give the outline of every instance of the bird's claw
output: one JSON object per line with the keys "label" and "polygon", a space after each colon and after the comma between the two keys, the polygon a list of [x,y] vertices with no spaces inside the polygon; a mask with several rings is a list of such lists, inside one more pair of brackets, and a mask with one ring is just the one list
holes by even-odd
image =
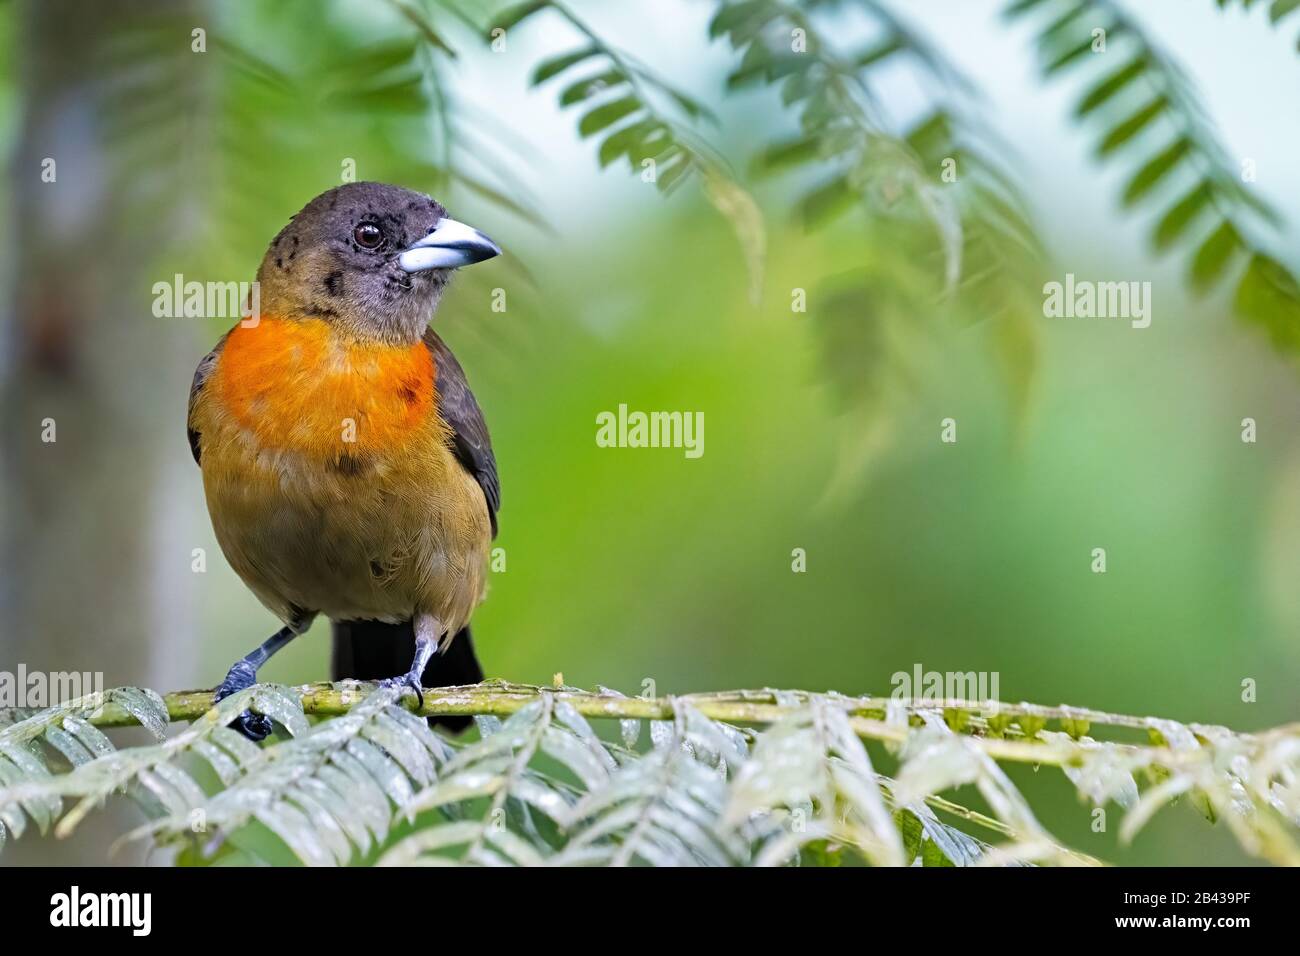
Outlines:
{"label": "bird's claw", "polygon": [[422,680],[422,676],[419,672],[411,671],[404,675],[385,679],[379,682],[381,687],[390,688],[396,688],[404,690],[412,690],[417,698],[418,707],[422,709],[424,702]]}
{"label": "bird's claw", "polygon": [[259,743],[271,735],[273,728],[273,722],[268,716],[245,709],[230,725],[240,733],[254,743]]}
{"label": "bird's claw", "polygon": [[[256,679],[256,671],[245,661],[240,661],[231,667],[222,683],[216,689],[214,702],[218,702],[253,685]],[[246,709],[231,722],[231,726],[251,741],[260,742],[268,737],[273,729],[273,722],[266,716]]]}

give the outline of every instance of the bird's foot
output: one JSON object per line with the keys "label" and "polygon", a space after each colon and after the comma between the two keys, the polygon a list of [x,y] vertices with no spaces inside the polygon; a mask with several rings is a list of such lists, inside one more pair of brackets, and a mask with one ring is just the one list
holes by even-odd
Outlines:
{"label": "bird's foot", "polygon": [[[233,694],[251,687],[256,681],[256,669],[248,662],[242,659],[231,667],[222,683],[217,688],[215,694],[215,702],[219,702]],[[246,709],[230,725],[252,742],[260,742],[271,734],[273,727],[271,719],[264,715]]]}
{"label": "bird's foot", "polygon": [[418,705],[421,709],[424,703],[422,681],[422,672],[413,670],[406,674],[381,680],[378,686],[386,688],[397,688],[403,690],[410,690],[414,692],[417,698]]}

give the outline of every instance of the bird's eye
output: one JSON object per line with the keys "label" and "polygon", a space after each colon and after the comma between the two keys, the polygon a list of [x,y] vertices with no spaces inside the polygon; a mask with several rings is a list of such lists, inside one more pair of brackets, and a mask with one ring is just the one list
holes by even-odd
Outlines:
{"label": "bird's eye", "polygon": [[357,243],[364,248],[369,249],[377,248],[383,242],[383,233],[379,226],[372,222],[363,222],[354,229],[354,238]]}

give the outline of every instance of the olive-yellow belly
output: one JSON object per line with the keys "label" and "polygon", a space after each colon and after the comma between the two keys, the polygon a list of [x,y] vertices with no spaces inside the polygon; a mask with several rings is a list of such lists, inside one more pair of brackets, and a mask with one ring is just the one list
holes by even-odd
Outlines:
{"label": "olive-yellow belly", "polygon": [[299,612],[318,612],[335,619],[406,620],[419,613],[433,614],[451,635],[464,625],[483,594],[491,525],[481,487],[454,457],[447,443],[448,428],[438,414],[433,362],[422,342],[410,349],[338,342],[324,323],[264,319],[257,326],[231,331],[194,409],[194,422],[202,437],[201,465],[209,510],[219,544],[234,570],[271,610],[286,621]]}

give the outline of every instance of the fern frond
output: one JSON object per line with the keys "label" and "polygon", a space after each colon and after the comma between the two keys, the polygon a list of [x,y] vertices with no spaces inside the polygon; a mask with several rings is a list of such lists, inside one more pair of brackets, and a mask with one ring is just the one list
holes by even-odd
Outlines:
{"label": "fern frond", "polygon": [[254,820],[268,828],[307,865],[346,864],[357,850],[363,853],[386,838],[397,811],[406,811],[416,788],[435,779],[437,765],[449,759],[449,748],[424,722],[396,704],[401,691],[380,687],[341,717],[306,729],[305,724],[291,741],[258,750],[258,758],[223,790],[144,828],[164,841],[202,834],[210,850]]}
{"label": "fern frond", "polygon": [[[542,696],[503,721],[479,719],[482,739],[456,754],[445,767],[439,780],[415,796],[410,805],[411,813],[438,809],[446,819],[420,830],[394,845],[380,860],[380,865],[527,865],[540,863],[546,850],[532,821],[529,806],[554,817],[569,803],[564,791],[528,767],[532,759],[562,732],[553,725],[554,699]],[[471,817],[447,808],[487,797],[482,813]],[[530,831],[528,839],[509,827],[509,811]]]}
{"label": "fern frond", "polygon": [[564,4],[550,0],[513,7],[494,18],[493,29],[509,30],[544,10],[554,11],[581,37],[579,46],[539,63],[532,76],[534,86],[560,79],[566,80],[559,94],[560,106],[582,111],[577,130],[583,138],[600,135],[599,160],[602,167],[623,159],[637,172],[648,159],[656,172],[654,181],[660,191],[670,192],[692,173],[710,173],[721,166],[720,159],[687,125],[667,110],[668,105],[691,120],[712,116],[702,103],[664,80],[627,53],[607,42]]}
{"label": "fern frond", "polygon": [[62,813],[62,797],[70,775],[55,776],[51,760],[57,756],[74,770],[113,750],[112,742],[87,719],[103,712],[107,703],[115,704],[161,739],[165,734],[168,719],[166,707],[156,694],[131,687],[88,695],[29,716],[10,714],[0,721],[0,837],[2,847],[8,833],[20,838],[29,819],[44,834]]}
{"label": "fern frond", "polygon": [[724,819],[733,826],[760,813],[780,812],[794,820],[785,837],[763,851],[762,863],[781,863],[809,841],[829,839],[855,848],[874,865],[903,865],[904,847],[865,748],[851,728],[845,711],[824,698],[814,698],[808,705],[772,727],[762,736],[734,784]]}
{"label": "fern frond", "polygon": [[[1131,159],[1134,168],[1120,200],[1125,208],[1148,205],[1158,210],[1150,241],[1159,253],[1181,245],[1189,254],[1188,281],[1196,292],[1206,292],[1236,272],[1235,308],[1243,319],[1262,326],[1277,347],[1300,354],[1300,286],[1293,271],[1268,250],[1265,235],[1276,239],[1277,214],[1247,187],[1178,63],[1147,36],[1138,23],[1112,0],[1023,0],[1006,8],[1007,16],[1043,15],[1035,38],[1044,77],[1052,79],[1070,70],[1089,71],[1092,84],[1075,107],[1075,116],[1097,128],[1096,157],[1109,162]],[[1294,4],[1275,4],[1275,11],[1290,12]]]}
{"label": "fern frond", "polygon": [[[224,725],[250,705],[276,719],[291,732],[302,732],[307,727],[297,697],[274,685],[260,685],[232,696],[178,735],[164,740],[169,717],[165,703],[154,692],[124,688],[96,694],[50,709],[0,731],[0,752],[13,763],[0,760],[0,779],[7,785],[0,793],[0,817],[13,829],[13,804],[24,807],[43,830],[56,819],[56,835],[66,838],[89,812],[115,793],[125,792],[150,816],[186,812],[202,799],[203,791],[179,761],[191,752],[205,760],[223,783],[229,783],[261,753]],[[143,724],[161,741],[158,745],[117,751],[93,722],[113,706]],[[71,772],[53,777],[45,770],[41,743],[58,752],[71,766]],[[64,815],[61,811],[65,796],[79,801]],[[14,767],[28,775],[15,778]]]}
{"label": "fern frond", "polygon": [[[1082,798],[1099,807],[1113,803],[1124,812],[1120,837],[1131,841],[1161,808],[1181,796],[1213,822],[1222,819],[1246,852],[1279,864],[1300,864],[1300,724],[1248,735],[1218,727],[1082,709],[981,701],[859,697],[791,691],[743,691],[654,699],[493,682],[475,687],[429,690],[417,714],[389,688],[365,694],[355,682],[297,688],[257,687],[211,708],[211,694],[187,693],[163,697],[168,717],[195,721],[161,744],[114,751],[97,728],[161,721],[164,711],[149,691],[115,691],[0,726],[0,820],[18,835],[29,819],[64,836],[91,807],[122,788],[138,790],[149,822],[131,835],[203,843],[185,859],[200,863],[259,824],[306,864],[330,865],[367,857],[389,865],[758,865],[835,863],[842,858],[889,865],[1095,864],[1093,857],[1064,846],[1047,832],[1004,768],[1018,763],[1060,768]],[[247,705],[270,712],[297,736],[256,747],[223,726]],[[451,743],[431,733],[422,716],[476,714],[480,739]],[[946,794],[970,784],[977,789],[992,815],[961,805]],[[190,772],[196,757],[216,772],[215,793],[205,793]],[[602,739],[587,721],[592,718],[619,720],[621,741]],[[54,752],[71,751],[69,771],[27,757]],[[650,721],[650,748],[639,751],[641,721]],[[82,798],[60,819],[65,796]],[[323,721],[306,730],[304,712]],[[83,742],[72,746],[51,728]]]}
{"label": "fern frond", "polygon": [[[753,160],[757,175],[797,177],[803,191],[795,207],[805,226],[821,229],[856,211],[861,265],[824,282],[811,313],[822,338],[823,361],[840,404],[851,413],[832,494],[853,486],[864,465],[886,441],[893,416],[917,387],[918,367],[944,323],[926,320],[938,312],[953,326],[986,322],[997,361],[1003,365],[1012,408],[1023,416],[1035,365],[1034,316],[1041,312],[1041,249],[1027,211],[1010,176],[994,158],[987,124],[980,121],[971,83],[887,6],[869,1],[858,6],[869,15],[872,30],[846,29],[834,3],[775,0],[730,0],[719,5],[710,25],[711,36],[726,38],[741,57],[728,79],[728,87],[779,86],[782,102],[798,118],[798,132],[764,147]],[[919,118],[903,123],[888,116],[875,89],[879,72],[904,66],[936,93]]]}
{"label": "fern frond", "polygon": [[1040,825],[1025,799],[994,760],[965,737],[954,732],[938,712],[924,714],[924,725],[909,736],[902,749],[903,762],[893,790],[896,799],[912,810],[922,801],[940,792],[973,783],[1013,839],[1009,845],[995,848],[985,853],[981,862],[1023,861],[1065,863],[1078,862],[1078,857],[1068,852]]}
{"label": "fern frond", "polygon": [[568,844],[554,862],[561,865],[602,865],[623,866],[636,863],[667,866],[735,866],[751,861],[755,823],[742,832],[721,825],[727,798],[728,771],[744,764],[746,748],[744,738],[735,729],[706,718],[686,702],[672,701],[673,720],[652,723],[652,750],[638,759],[624,761],[604,789],[591,789],[567,814]]}
{"label": "fern frond", "polygon": [[597,157],[601,168],[622,162],[667,195],[691,178],[700,179],[706,198],[730,224],[744,255],[751,282],[751,297],[757,299],[761,286],[766,240],[762,215],[753,199],[729,171],[725,158],[695,131],[696,122],[715,119],[708,107],[666,80],[628,53],[605,41],[590,25],[559,0],[542,0],[510,7],[492,19],[491,30],[509,30],[545,11],[552,11],[578,35],[578,45],[541,62],[532,72],[532,85],[560,82],[559,106],[581,112],[576,129],[581,137],[598,139]]}

